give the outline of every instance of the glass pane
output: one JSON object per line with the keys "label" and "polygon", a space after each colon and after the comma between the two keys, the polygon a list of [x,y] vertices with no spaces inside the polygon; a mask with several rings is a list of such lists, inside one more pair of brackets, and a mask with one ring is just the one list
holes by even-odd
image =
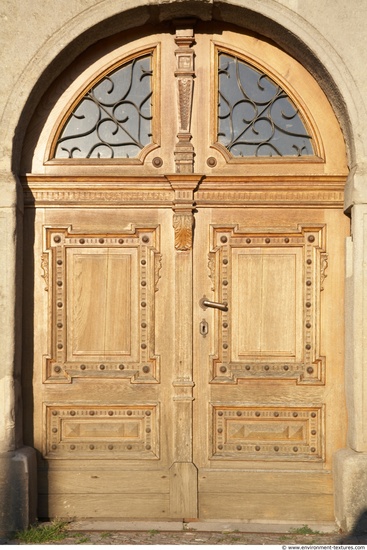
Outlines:
{"label": "glass pane", "polygon": [[252,157],[299,156],[314,155],[311,140],[296,108],[285,92],[267,76],[237,58],[220,52],[219,58],[218,141],[226,147],[234,157]]}
{"label": "glass pane", "polygon": [[151,142],[151,131],[152,107],[151,103],[152,91],[151,79],[152,75],[151,64],[151,56],[149,55],[134,60],[105,77],[86,93],[82,100],[75,108],[62,131],[56,145],[55,158],[133,158],[137,156],[143,147]]}

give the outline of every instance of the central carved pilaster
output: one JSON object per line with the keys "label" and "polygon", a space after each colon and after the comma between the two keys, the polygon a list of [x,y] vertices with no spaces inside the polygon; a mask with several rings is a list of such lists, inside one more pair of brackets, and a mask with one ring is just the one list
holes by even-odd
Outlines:
{"label": "central carved pilaster", "polygon": [[194,80],[194,52],[192,48],[194,41],[194,32],[193,28],[195,20],[183,20],[176,23],[176,32],[175,41],[178,47],[175,51],[176,59],[176,68],[175,73],[177,85],[178,113],[178,131],[177,135],[178,139],[174,152],[176,169],[176,173],[193,173],[194,169],[194,149],[191,140],[192,136],[190,132],[192,104]]}

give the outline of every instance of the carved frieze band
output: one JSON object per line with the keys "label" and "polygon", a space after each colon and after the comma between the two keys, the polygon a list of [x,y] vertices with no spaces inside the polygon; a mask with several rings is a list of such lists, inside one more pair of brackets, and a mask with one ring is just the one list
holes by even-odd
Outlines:
{"label": "carved frieze band", "polygon": [[46,432],[46,439],[44,445],[44,456],[48,458],[65,459],[81,458],[100,459],[112,458],[127,459],[158,459],[159,453],[158,405],[147,404],[137,405],[118,405],[102,406],[90,404],[76,405],[65,405],[45,404]]}
{"label": "carved frieze band", "polygon": [[194,41],[193,21],[188,20],[177,23],[175,41],[178,47],[175,51],[176,61],[176,68],[175,73],[177,85],[178,117],[178,131],[177,135],[178,139],[174,152],[176,169],[176,173],[193,173],[194,169],[194,149],[191,140],[190,128],[194,80],[194,52],[192,48]]}
{"label": "carved frieze band", "polygon": [[[211,358],[212,370],[212,383],[236,384],[239,379],[283,379],[296,380],[296,384],[323,385],[325,380],[325,357],[320,355],[320,294],[324,287],[328,256],[325,250],[325,226],[299,225],[295,232],[281,232],[265,234],[252,231],[242,232],[236,226],[212,228],[212,246],[208,260],[208,274],[212,282],[215,301],[228,304],[228,311],[216,311],[217,321],[216,340],[215,344],[216,352]],[[258,354],[252,350],[243,350],[235,355],[233,349],[233,326],[236,322],[237,338],[239,330],[247,332],[248,327],[243,326],[243,321],[233,318],[234,305],[233,296],[237,296],[235,300],[242,300],[236,293],[240,282],[233,279],[234,250],[240,251],[245,259],[257,258],[259,254],[265,255],[268,263],[277,261],[276,253],[282,262],[288,253],[293,271],[292,287],[289,288],[289,294],[294,294],[294,326],[300,327],[295,329],[293,347],[287,358],[277,357],[282,351],[267,352],[263,351]],[[243,304],[243,308],[247,308],[249,304]],[[299,333],[303,334],[299,340]]]}
{"label": "carved frieze band", "polygon": [[[51,339],[49,352],[44,358],[44,381],[48,383],[70,383],[73,378],[125,378],[134,383],[157,383],[159,379],[159,356],[155,354],[155,335],[154,324],[155,294],[158,289],[162,259],[160,252],[160,242],[159,227],[148,228],[132,226],[130,230],[116,234],[74,234],[71,227],[45,227],[45,241],[41,264],[46,285],[49,295],[49,319]],[[89,283],[95,269],[100,270],[94,284]],[[109,305],[106,306],[105,290],[109,283]],[[88,333],[95,334],[98,341],[90,340]],[[115,307],[115,303],[126,307],[126,311]],[[84,291],[84,284],[88,284],[88,291]]]}
{"label": "carved frieze band", "polygon": [[229,405],[212,405],[213,432],[212,451],[211,459],[238,460],[302,461],[306,460],[319,462],[324,460],[323,438],[324,406],[267,406],[259,407],[255,406]]}

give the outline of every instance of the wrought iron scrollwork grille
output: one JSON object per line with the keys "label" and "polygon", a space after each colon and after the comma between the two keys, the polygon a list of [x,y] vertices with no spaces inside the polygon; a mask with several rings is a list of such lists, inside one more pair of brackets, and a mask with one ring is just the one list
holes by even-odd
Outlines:
{"label": "wrought iron scrollwork grille", "polygon": [[150,54],[133,60],[109,74],[102,79],[87,92],[71,114],[63,129],[57,141],[54,158],[136,158],[142,149],[152,141],[152,59]]}
{"label": "wrought iron scrollwork grille", "polygon": [[236,57],[220,52],[218,70],[218,140],[235,157],[309,156],[314,154],[311,139],[301,118],[299,112],[283,89],[268,77]]}

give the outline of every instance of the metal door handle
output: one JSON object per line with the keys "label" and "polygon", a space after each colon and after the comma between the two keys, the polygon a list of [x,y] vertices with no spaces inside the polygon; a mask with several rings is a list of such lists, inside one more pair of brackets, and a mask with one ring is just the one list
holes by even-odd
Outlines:
{"label": "metal door handle", "polygon": [[228,304],[226,303],[222,303],[211,301],[206,298],[206,296],[205,296],[200,300],[199,304],[201,308],[205,310],[208,307],[214,308],[223,311],[228,311]]}

